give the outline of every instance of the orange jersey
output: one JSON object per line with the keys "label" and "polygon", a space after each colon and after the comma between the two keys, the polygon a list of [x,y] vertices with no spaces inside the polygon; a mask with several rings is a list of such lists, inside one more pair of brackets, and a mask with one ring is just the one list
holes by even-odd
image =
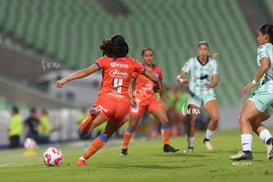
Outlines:
{"label": "orange jersey", "polygon": [[135,60],[127,56],[125,57],[120,58],[104,57],[100,58],[94,63],[99,67],[97,68],[102,69],[102,80],[101,87],[99,92],[99,96],[103,94],[108,94],[108,95],[113,97],[119,99],[119,101],[129,101],[129,96],[128,91],[129,85],[133,72],[137,72],[139,74],[144,74],[146,70],[143,65],[142,65]]}
{"label": "orange jersey", "polygon": [[[132,78],[136,80],[136,82],[134,94],[134,98],[140,101],[141,102],[149,102],[155,99],[156,99],[156,95],[153,90],[153,87],[154,83],[150,80],[144,76],[139,74],[140,73],[134,73],[132,77]],[[162,72],[160,67],[154,64],[153,63],[153,68],[151,72],[154,75],[160,80],[164,79],[163,78]]]}

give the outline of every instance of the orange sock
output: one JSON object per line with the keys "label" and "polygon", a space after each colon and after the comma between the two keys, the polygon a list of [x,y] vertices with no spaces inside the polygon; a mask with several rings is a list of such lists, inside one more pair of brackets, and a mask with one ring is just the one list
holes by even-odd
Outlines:
{"label": "orange sock", "polygon": [[81,122],[78,133],[79,133],[80,136],[83,136],[87,135],[93,120],[93,118],[89,113],[88,117]]}
{"label": "orange sock", "polygon": [[161,125],[161,132],[164,145],[165,144],[169,144],[170,133],[170,129],[169,125]]}
{"label": "orange sock", "polygon": [[131,138],[134,131],[133,129],[132,131],[132,129],[128,127],[125,131],[124,133],[123,142],[123,149],[127,149]]}
{"label": "orange sock", "polygon": [[84,153],[83,158],[87,160],[89,158],[94,154],[102,147],[103,147],[104,144],[107,143],[108,139],[108,137],[107,137],[101,133],[93,142],[89,147],[87,151]]}

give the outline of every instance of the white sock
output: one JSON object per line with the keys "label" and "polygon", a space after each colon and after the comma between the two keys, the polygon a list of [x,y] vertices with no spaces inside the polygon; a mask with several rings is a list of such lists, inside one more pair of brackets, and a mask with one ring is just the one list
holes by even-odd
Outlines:
{"label": "white sock", "polygon": [[250,134],[241,134],[241,139],[243,152],[244,151],[250,150],[251,152],[252,148],[252,135]]}
{"label": "white sock", "polygon": [[212,136],[214,133],[215,132],[209,129],[206,130],[205,138],[210,140]]}
{"label": "white sock", "polygon": [[269,129],[265,129],[261,131],[259,135],[260,139],[265,143],[266,143],[266,141],[272,137],[269,131],[267,130]]}
{"label": "white sock", "polygon": [[79,160],[87,161],[82,155]]}
{"label": "white sock", "polygon": [[194,147],[194,137],[188,137],[188,147]]}

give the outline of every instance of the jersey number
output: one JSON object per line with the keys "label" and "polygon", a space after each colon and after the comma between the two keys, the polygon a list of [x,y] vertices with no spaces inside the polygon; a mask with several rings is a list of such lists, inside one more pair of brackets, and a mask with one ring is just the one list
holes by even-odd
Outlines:
{"label": "jersey number", "polygon": [[117,93],[121,93],[121,88],[123,83],[123,79],[114,78],[112,84],[112,86],[116,88]]}

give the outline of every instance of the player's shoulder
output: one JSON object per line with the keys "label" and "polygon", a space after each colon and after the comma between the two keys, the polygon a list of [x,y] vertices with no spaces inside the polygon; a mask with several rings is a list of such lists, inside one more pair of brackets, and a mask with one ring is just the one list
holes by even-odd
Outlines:
{"label": "player's shoulder", "polygon": [[211,62],[215,64],[217,64],[217,60],[214,58],[209,57],[208,60],[209,58],[209,62]]}
{"label": "player's shoulder", "polygon": [[258,51],[264,51],[269,49],[273,49],[273,47],[272,43],[267,43],[262,45],[261,44],[258,48]]}
{"label": "player's shoulder", "polygon": [[155,64],[153,64],[154,69],[157,70],[161,70],[161,67]]}

